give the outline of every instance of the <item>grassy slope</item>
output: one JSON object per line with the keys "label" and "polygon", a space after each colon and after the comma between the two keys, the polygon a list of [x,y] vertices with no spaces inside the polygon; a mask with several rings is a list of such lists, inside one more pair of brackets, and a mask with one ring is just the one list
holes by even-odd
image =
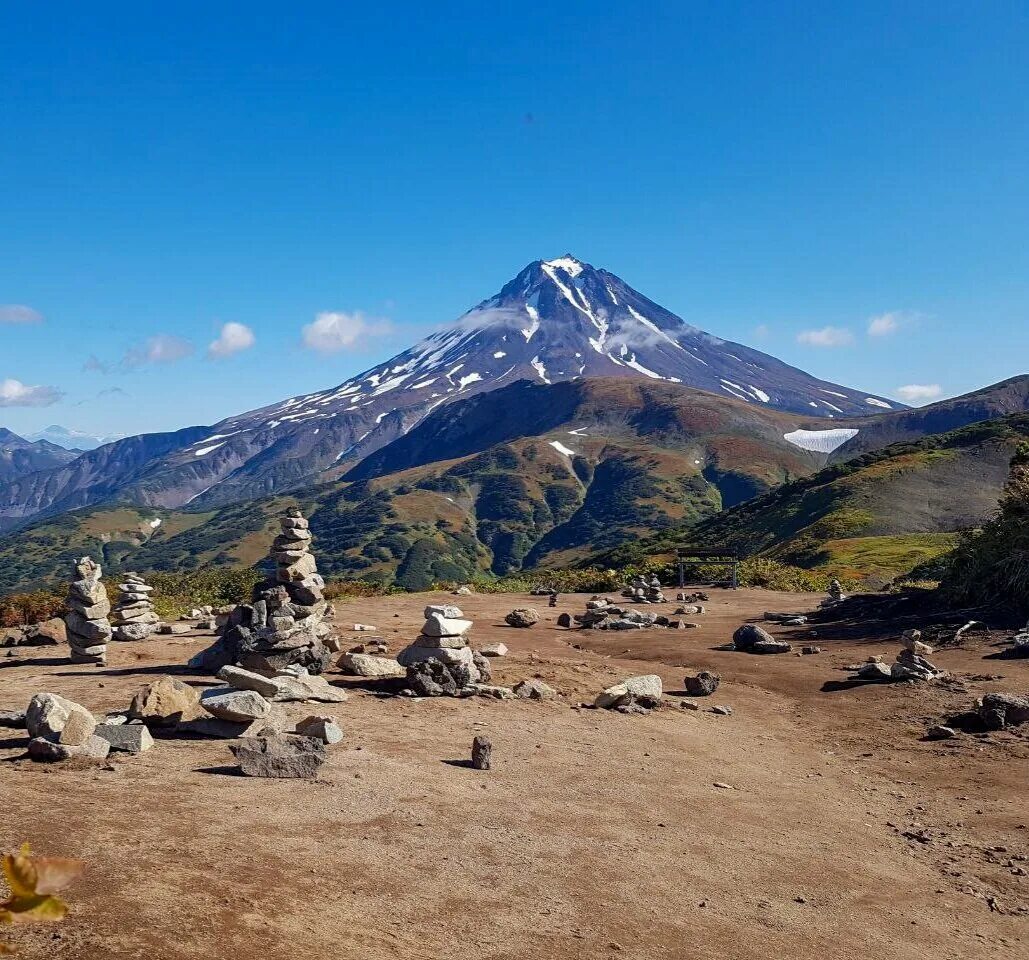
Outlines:
{"label": "grassy slope", "polygon": [[[642,385],[603,381],[570,389],[560,422],[538,436],[516,436],[449,461],[406,466],[380,476],[337,482],[201,514],[137,509],[118,505],[83,510],[38,523],[0,541],[0,590],[63,580],[72,557],[88,552],[100,556],[110,569],[187,570],[203,565],[233,566],[257,564],[265,557],[280,514],[297,505],[311,518],[321,568],[326,575],[398,580],[407,585],[425,584],[431,579],[460,579],[487,571],[501,575],[533,565],[564,566],[590,553],[712,516],[723,506],[722,491],[765,490],[787,477],[811,473],[818,459],[783,442],[778,414],[762,412],[756,427],[740,402]],[[512,423],[507,435],[533,429],[530,424]],[[153,536],[147,522],[156,515],[164,520]],[[29,542],[30,562],[15,562]],[[453,439],[430,437],[433,445]]]}
{"label": "grassy slope", "polygon": [[979,525],[996,507],[1014,449],[1029,436],[1029,414],[1019,414],[916,441],[900,443],[793,482],[729,510],[689,530],[678,528],[645,544],[592,558],[594,562],[618,564],[642,555],[665,556],[676,543],[735,547],[745,555],[759,554],[796,565],[837,572],[849,578],[862,575],[890,579],[952,548],[958,531]]}

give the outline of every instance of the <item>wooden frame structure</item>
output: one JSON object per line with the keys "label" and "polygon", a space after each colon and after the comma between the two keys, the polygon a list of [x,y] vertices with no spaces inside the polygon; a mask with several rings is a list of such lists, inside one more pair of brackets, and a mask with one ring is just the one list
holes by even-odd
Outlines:
{"label": "wooden frame structure", "polygon": [[687,564],[709,564],[730,567],[732,589],[738,589],[739,579],[739,567],[740,559],[736,550],[717,550],[697,549],[685,546],[680,546],[675,549],[677,561],[679,586],[680,590],[685,587],[685,568]]}

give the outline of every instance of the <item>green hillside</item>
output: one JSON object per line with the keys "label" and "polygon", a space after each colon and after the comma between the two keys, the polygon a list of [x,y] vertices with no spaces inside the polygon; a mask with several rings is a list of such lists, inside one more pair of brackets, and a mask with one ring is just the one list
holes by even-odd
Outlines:
{"label": "green hillside", "polygon": [[892,579],[952,549],[960,531],[978,526],[995,511],[1013,452],[1029,435],[1029,414],[1018,414],[915,441],[899,443],[790,482],[769,493],[736,506],[690,529],[681,526],[646,542],[593,556],[584,562],[618,564],[668,553],[676,543],[735,548],[745,555],[761,555],[806,568],[823,570],[850,579]]}

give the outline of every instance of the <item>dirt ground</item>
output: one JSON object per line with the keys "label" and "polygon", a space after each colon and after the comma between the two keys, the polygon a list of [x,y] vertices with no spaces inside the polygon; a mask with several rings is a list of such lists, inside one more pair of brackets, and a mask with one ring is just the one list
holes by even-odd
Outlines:
{"label": "dirt ground", "polygon": [[[922,739],[925,728],[988,690],[1029,691],[1029,663],[988,659],[992,639],[980,634],[932,658],[957,678],[953,684],[846,686],[842,666],[879,653],[892,662],[898,640],[827,628],[770,627],[772,633],[823,648],[817,656],[756,656],[719,650],[736,627],[768,610],[808,610],[817,598],[743,589],[714,592],[700,630],[621,633],[559,630],[556,614],[583,610],[586,597],[565,595],[555,611],[536,598],[480,595],[460,598],[476,645],[502,639],[512,652],[494,663],[497,683],[539,676],[562,693],[555,702],[384,698],[334,670],[329,675],[353,694],[340,705],[287,705],[291,716],[333,713],[347,734],[315,782],[250,779],[235,775],[227,742],[163,739],[138,758],[115,754],[105,766],[43,765],[24,759],[24,731],[0,731],[1,846],[8,850],[28,840],[38,853],[81,857],[88,869],[67,894],[72,910],[64,924],[12,932],[22,956],[65,960],[349,958],[955,958],[1029,957],[1029,734],[1004,732],[932,743]],[[137,688],[169,671],[200,687],[215,683],[180,667],[209,634],[112,645],[107,668],[69,665],[58,648],[37,648],[0,660],[0,709],[23,708],[32,693],[47,690],[78,700],[97,713],[125,708]],[[454,598],[426,594],[338,603],[340,633],[355,622],[376,624],[395,652],[418,633],[424,604]],[[625,675],[659,672],[671,705],[643,717],[577,708]],[[684,674],[704,667],[719,672],[723,686],[696,711],[680,709]],[[481,773],[462,765],[478,732],[494,742],[494,769]],[[502,615],[519,605],[537,606],[545,619],[529,631],[504,627]],[[731,717],[709,712],[713,703],[730,705]]]}

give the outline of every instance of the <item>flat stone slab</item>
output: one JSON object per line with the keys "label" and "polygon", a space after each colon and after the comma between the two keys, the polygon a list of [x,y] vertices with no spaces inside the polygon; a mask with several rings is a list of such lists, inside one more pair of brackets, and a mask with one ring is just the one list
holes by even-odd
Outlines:
{"label": "flat stone slab", "polygon": [[226,687],[208,690],[201,694],[200,705],[215,718],[231,721],[240,722],[262,719],[267,716],[271,708],[270,703],[261,694],[251,690],[240,690]]}
{"label": "flat stone slab", "polygon": [[138,754],[153,748],[154,740],[147,727],[141,723],[134,724],[104,725],[97,726],[95,735],[106,741],[109,745],[111,750],[133,754]]}
{"label": "flat stone slab", "polygon": [[270,778],[298,778],[309,779],[315,776],[326,758],[325,744],[319,739],[297,735],[281,734],[268,737],[247,738],[231,748],[243,774],[247,776]]}

